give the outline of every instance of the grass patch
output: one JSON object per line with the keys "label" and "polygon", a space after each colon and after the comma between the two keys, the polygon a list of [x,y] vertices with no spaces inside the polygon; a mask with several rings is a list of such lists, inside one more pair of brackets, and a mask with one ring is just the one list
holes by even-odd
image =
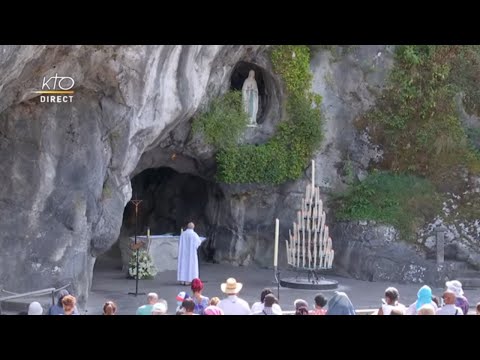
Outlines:
{"label": "grass patch", "polygon": [[415,240],[415,233],[419,227],[441,211],[442,207],[441,197],[436,191],[434,186],[427,180],[415,176],[375,171],[368,176],[364,181],[353,186],[345,193],[335,196],[336,210],[335,215],[338,220],[373,220],[385,224],[392,225],[398,229],[402,238],[406,240]]}

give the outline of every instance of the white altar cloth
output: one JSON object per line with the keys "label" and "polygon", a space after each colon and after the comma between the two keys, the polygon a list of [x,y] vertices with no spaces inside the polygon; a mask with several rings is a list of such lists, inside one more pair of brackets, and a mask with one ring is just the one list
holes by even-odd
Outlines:
{"label": "white altar cloth", "polygon": [[[173,270],[177,270],[179,236],[165,234],[167,235],[150,235],[150,246],[147,242],[147,236],[137,236],[137,242],[141,241],[148,247],[149,245],[149,253],[158,272]],[[136,237],[130,237],[131,242],[134,243]],[[203,241],[204,237],[200,237]]]}

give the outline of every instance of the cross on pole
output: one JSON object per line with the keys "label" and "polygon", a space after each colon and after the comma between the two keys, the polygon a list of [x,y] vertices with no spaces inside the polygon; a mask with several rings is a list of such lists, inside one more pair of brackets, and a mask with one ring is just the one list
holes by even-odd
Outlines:
{"label": "cross on pole", "polygon": [[130,292],[127,294],[136,296],[140,295],[144,295],[146,293],[138,293],[139,270],[139,247],[136,246],[137,244],[138,222],[138,207],[142,201],[137,199],[137,195],[135,195],[135,199],[133,199],[130,201],[135,207],[135,242],[134,240],[136,250],[136,275],[135,280],[136,284],[135,293]]}

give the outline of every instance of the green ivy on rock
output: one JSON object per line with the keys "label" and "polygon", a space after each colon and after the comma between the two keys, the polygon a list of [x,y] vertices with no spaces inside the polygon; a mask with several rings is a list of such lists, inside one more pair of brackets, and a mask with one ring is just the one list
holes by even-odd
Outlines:
{"label": "green ivy on rock", "polygon": [[[445,196],[441,192],[464,193],[466,184],[464,176],[464,170],[474,174],[480,173],[480,161],[477,132],[461,122],[457,101],[460,94],[467,112],[478,116],[480,100],[480,46],[456,45],[405,45],[396,47],[395,63],[385,90],[374,108],[363,116],[357,124],[360,129],[368,129],[374,143],[381,145],[384,152],[383,163],[374,166],[387,172],[376,173],[375,169],[363,183],[352,185],[338,200],[337,218],[344,220],[373,220],[396,226],[408,239],[418,225],[422,225],[436,214],[441,214],[442,206],[438,199]],[[480,209],[469,197],[461,202],[454,215],[461,219],[479,219]]]}
{"label": "green ivy on rock", "polygon": [[480,101],[480,92],[477,87],[480,76],[480,48],[475,46],[417,45],[397,46],[395,57],[396,62],[387,87],[374,110],[368,112],[358,124],[360,128],[369,128],[375,143],[382,144],[385,152],[382,168],[394,171],[410,173],[425,176],[435,183],[447,181],[455,182],[455,169],[464,166],[475,172],[480,169],[480,159],[471,142],[459,117],[455,99],[458,94],[463,94],[467,110],[475,112],[476,106]]}
{"label": "green ivy on rock", "polygon": [[225,147],[218,152],[217,157],[218,170],[217,176],[220,181],[227,183],[257,183],[278,185],[290,180],[295,180],[299,178],[313,155],[314,151],[318,149],[323,137],[322,129],[323,117],[320,109],[321,97],[311,92],[312,75],[310,69],[310,53],[308,47],[288,45],[274,47],[271,54],[274,71],[282,76],[287,94],[286,117],[279,125],[275,134],[266,144]]}
{"label": "green ivy on rock", "polygon": [[406,240],[415,240],[414,234],[418,226],[423,224],[442,210],[442,197],[436,190],[432,183],[425,179],[411,175],[374,171],[365,180],[350,187],[345,193],[338,195],[334,201],[336,205],[336,219],[341,220],[373,220],[378,222],[395,226],[400,232],[401,237]]}
{"label": "green ivy on rock", "polygon": [[310,51],[307,46],[289,45],[280,46],[274,47],[271,53],[271,59],[274,71],[281,76],[285,84],[285,88],[289,95],[300,96],[304,96],[310,89],[313,76],[310,69]]}
{"label": "green ivy on rock", "polygon": [[193,132],[202,134],[208,144],[212,145],[217,149],[221,149],[232,148],[236,146],[240,136],[245,129],[248,122],[248,115],[243,111],[242,93],[239,91],[230,91],[224,95],[211,101],[207,110],[201,114],[193,123]]}

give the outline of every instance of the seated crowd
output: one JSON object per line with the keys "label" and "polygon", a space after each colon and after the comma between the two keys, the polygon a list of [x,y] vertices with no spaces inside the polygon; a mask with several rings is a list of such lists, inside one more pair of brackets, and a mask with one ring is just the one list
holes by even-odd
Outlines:
{"label": "seated crowd", "polygon": [[[228,279],[219,287],[226,296],[221,300],[217,297],[210,298],[202,294],[204,287],[203,282],[198,278],[191,281],[191,295],[184,291],[180,292],[176,297],[177,306],[175,310],[175,315],[280,315],[284,314],[277,299],[270,288],[265,288],[260,295],[260,301],[255,303],[250,307],[247,301],[238,296],[244,285],[233,278]],[[444,293],[440,299],[433,295],[430,286],[424,285],[419,289],[416,301],[408,306],[400,303],[399,291],[393,287],[389,287],[385,290],[381,305],[376,312],[377,315],[466,315],[469,310],[469,304],[459,281],[446,281]],[[303,299],[298,299],[294,301],[295,315],[357,315],[354,307],[348,296],[343,292],[335,291],[330,299],[321,294],[317,294],[314,298],[313,308],[309,308],[308,302]],[[45,315],[80,315],[76,305],[76,298],[66,290],[62,290],[58,293],[57,302],[48,309]],[[148,293],[147,298],[147,304],[141,306],[136,310],[136,315],[166,315],[168,311],[167,301],[158,297],[157,293]],[[103,307],[103,315],[117,315],[117,305],[112,301],[107,301]],[[43,315],[43,309],[40,303],[32,302],[28,309],[28,315]],[[480,316],[480,302],[476,306],[476,314]]]}

